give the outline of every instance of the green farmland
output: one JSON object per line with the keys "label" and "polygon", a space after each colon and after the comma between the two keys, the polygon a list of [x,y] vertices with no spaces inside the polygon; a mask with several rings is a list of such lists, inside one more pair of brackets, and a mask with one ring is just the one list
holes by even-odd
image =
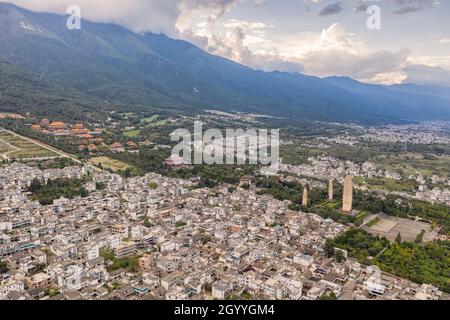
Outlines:
{"label": "green farmland", "polygon": [[32,141],[11,133],[0,128],[0,155],[3,159],[7,160],[16,159],[26,159],[45,158],[58,157],[58,154]]}

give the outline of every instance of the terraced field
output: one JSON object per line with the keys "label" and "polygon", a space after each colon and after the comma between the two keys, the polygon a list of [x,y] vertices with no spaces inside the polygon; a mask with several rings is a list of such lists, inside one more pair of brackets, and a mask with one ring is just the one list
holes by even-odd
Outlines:
{"label": "terraced field", "polygon": [[34,142],[4,130],[0,128],[0,156],[4,159],[8,160],[13,159],[26,159],[47,158],[51,158],[60,156],[58,154]]}

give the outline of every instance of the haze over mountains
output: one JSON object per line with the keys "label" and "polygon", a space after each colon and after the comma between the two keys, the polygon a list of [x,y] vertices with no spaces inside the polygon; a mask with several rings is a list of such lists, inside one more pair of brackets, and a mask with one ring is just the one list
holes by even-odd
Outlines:
{"label": "haze over mountains", "polygon": [[8,76],[8,86],[1,86],[0,109],[9,111],[19,106],[17,92],[10,89],[20,84],[22,92],[38,96],[42,108],[50,98],[52,107],[58,109],[58,100],[66,111],[74,106],[88,110],[105,100],[125,106],[137,107],[161,108],[185,114],[209,109],[232,110],[267,114],[300,121],[352,122],[365,124],[396,123],[413,120],[450,120],[450,88],[416,86],[412,84],[385,86],[364,84],[349,78],[335,77],[322,79],[300,74],[257,71],[223,58],[211,55],[190,43],[150,33],[138,34],[116,25],[93,23],[83,20],[81,30],[67,30],[65,16],[32,12],[10,4],[0,3],[0,62],[0,77]]}

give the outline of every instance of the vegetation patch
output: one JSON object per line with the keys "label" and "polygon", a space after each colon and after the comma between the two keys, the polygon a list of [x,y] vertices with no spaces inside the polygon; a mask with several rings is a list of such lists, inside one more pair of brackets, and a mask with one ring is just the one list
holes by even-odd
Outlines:
{"label": "vegetation patch", "polygon": [[0,274],[4,274],[8,272],[9,270],[9,269],[6,262],[4,262],[0,260]]}
{"label": "vegetation patch", "polygon": [[417,243],[397,242],[391,243],[385,238],[373,236],[364,231],[354,229],[346,232],[334,240],[329,240],[327,244],[346,250],[350,256],[355,258],[360,262],[367,265],[378,265],[383,271],[403,277],[420,284],[425,283],[429,283],[438,287],[445,292],[450,293],[450,279],[449,275],[450,261],[450,241],[444,241],[432,242],[425,245],[421,245]]}
{"label": "vegetation patch", "polygon": [[361,186],[366,186],[370,190],[384,190],[394,192],[396,191],[401,192],[406,192],[416,190],[419,184],[414,180],[405,179],[399,180],[388,178],[371,178],[355,177],[354,182]]}
{"label": "vegetation patch", "polygon": [[372,227],[376,225],[379,221],[380,223],[380,219],[379,217],[375,217],[375,218],[368,222],[367,225],[368,227]]}
{"label": "vegetation patch", "polygon": [[9,132],[0,129],[0,154],[3,158],[12,159],[25,159],[59,157],[56,153],[43,147],[36,143],[28,140],[16,135],[14,135]]}
{"label": "vegetation patch", "polygon": [[114,172],[123,171],[129,168],[129,165],[121,161],[109,158],[110,157],[94,157],[96,158],[91,158],[89,161],[95,165],[102,168],[111,170]]}
{"label": "vegetation patch", "polygon": [[141,119],[141,124],[147,124],[155,122],[159,117],[159,115],[152,115],[152,116]]}
{"label": "vegetation patch", "polygon": [[450,176],[450,155],[436,155],[428,153],[424,154],[418,153],[400,153],[398,154],[392,154],[376,157],[376,161],[380,166],[383,169],[397,172],[405,176],[417,174],[418,172],[425,176],[429,177],[435,174],[441,176]]}
{"label": "vegetation patch", "polygon": [[169,121],[168,119],[165,119],[157,121],[150,123],[149,123],[144,127],[148,128],[157,127],[165,126]]}
{"label": "vegetation patch", "polygon": [[124,136],[130,138],[135,138],[139,136],[141,132],[142,131],[138,129],[136,130],[127,131],[123,132],[123,134]]}
{"label": "vegetation patch", "polygon": [[30,192],[33,194],[31,198],[32,200],[37,201],[42,205],[49,205],[53,204],[53,201],[62,197],[72,199],[78,196],[84,197],[88,196],[88,192],[83,186],[87,179],[75,179],[59,178],[54,180],[49,180],[45,185],[37,179],[33,180],[28,190]]}
{"label": "vegetation patch", "polygon": [[129,257],[117,258],[114,253],[115,252],[111,249],[108,248],[101,251],[101,255],[108,264],[107,270],[110,272],[115,271],[121,269],[125,269],[130,272],[137,272],[139,269],[139,257]]}

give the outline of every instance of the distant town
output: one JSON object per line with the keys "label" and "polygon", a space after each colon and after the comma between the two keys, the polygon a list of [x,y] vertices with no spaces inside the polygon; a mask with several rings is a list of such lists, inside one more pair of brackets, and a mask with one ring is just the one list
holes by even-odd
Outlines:
{"label": "distant town", "polygon": [[[177,319],[255,316],[276,319],[301,313],[307,301],[445,301],[450,300],[450,69],[448,22],[449,2],[433,0],[359,1],[323,1],[213,0],[133,1],[119,2],[95,0],[54,5],[49,1],[0,0],[0,223],[0,301],[33,301],[44,306],[46,301],[139,301],[152,317]],[[335,306],[314,308],[313,314],[322,318],[322,311],[338,312]],[[360,316],[353,308],[345,311]]]}
{"label": "distant town", "polygon": [[[0,288],[0,299],[233,299],[317,299],[325,297],[335,297],[341,299],[443,299],[449,296],[431,284],[418,284],[382,271],[378,282],[374,281],[371,266],[364,265],[348,255],[348,251],[337,248],[340,259],[326,256],[327,239],[335,239],[349,227],[306,211],[294,211],[289,209],[289,201],[279,201],[268,195],[259,195],[251,179],[243,178],[237,188],[224,185],[213,188],[193,189],[195,181],[169,178],[156,174],[126,179],[117,174],[99,171],[90,164],[43,170],[36,167],[15,162],[0,169],[1,208],[0,215],[0,257],[8,271],[4,272]],[[343,183],[343,214],[358,214],[352,209],[353,193],[352,176],[378,176],[400,179],[393,173],[378,171],[370,162],[360,166],[348,162],[344,164],[333,158],[311,159],[311,167],[285,165],[284,171],[328,180],[328,201],[334,201],[333,184]],[[62,180],[84,179],[82,187],[88,194],[70,199],[63,197],[55,199],[52,204],[42,205],[29,191],[34,184]],[[44,123],[31,129],[51,134],[81,135],[86,139],[92,139],[99,130],[90,131],[79,124],[69,129],[64,123]],[[302,195],[302,205],[307,208],[309,200],[307,187]],[[448,199],[435,198],[448,204]]]}

